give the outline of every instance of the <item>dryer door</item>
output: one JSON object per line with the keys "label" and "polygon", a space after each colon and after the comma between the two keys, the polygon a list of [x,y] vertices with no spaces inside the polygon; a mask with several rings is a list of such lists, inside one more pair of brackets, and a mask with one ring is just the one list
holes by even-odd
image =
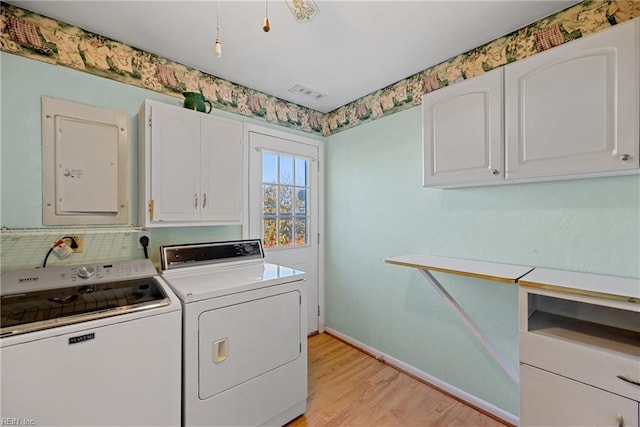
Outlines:
{"label": "dryer door", "polygon": [[297,290],[211,310],[202,313],[199,320],[199,399],[205,400],[295,360],[301,356],[301,294]]}

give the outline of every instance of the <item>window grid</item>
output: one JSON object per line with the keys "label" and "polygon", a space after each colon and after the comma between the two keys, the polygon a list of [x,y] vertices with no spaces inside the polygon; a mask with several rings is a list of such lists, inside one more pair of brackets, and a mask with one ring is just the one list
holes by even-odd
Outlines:
{"label": "window grid", "polygon": [[263,178],[262,183],[263,211],[262,215],[263,239],[265,248],[308,246],[308,197],[309,193],[308,176],[308,161],[304,159],[270,152],[263,152]]}

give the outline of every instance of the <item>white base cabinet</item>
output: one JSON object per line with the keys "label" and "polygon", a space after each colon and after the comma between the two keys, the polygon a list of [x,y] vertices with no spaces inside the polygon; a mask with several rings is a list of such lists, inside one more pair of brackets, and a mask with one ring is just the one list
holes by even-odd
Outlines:
{"label": "white base cabinet", "polygon": [[139,225],[146,227],[240,224],[242,220],[242,182],[243,176],[242,123],[150,100],[146,100],[139,113],[138,163],[139,171]]}
{"label": "white base cabinet", "polygon": [[[635,401],[532,366],[523,363],[520,367],[521,395],[521,400],[526,403],[522,405],[520,412],[520,426],[566,427],[611,426],[637,427],[639,404]],[[592,369],[599,369],[596,365]]]}
{"label": "white base cabinet", "polygon": [[639,426],[640,419],[640,279],[588,274],[536,268],[519,281],[520,423],[521,427],[548,426]]}

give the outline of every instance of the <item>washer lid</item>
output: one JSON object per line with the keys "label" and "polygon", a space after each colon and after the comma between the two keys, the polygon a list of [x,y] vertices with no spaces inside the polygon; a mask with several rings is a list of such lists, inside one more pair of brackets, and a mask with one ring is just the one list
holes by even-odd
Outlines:
{"label": "washer lid", "polygon": [[188,303],[221,296],[292,282],[305,279],[306,274],[302,271],[275,264],[259,262],[245,264],[197,266],[167,271],[163,271],[163,278],[169,285],[174,292],[183,302]]}
{"label": "washer lid", "polygon": [[161,285],[156,281],[156,276],[136,279],[93,284],[86,284],[59,288],[2,295],[0,315],[1,321],[0,336],[3,337],[73,324],[123,314],[168,306],[171,302]]}

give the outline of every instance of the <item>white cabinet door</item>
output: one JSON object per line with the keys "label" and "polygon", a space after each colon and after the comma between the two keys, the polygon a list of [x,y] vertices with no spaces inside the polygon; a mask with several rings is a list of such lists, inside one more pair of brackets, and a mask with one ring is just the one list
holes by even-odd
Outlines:
{"label": "white cabinet door", "polygon": [[169,109],[159,105],[152,105],[151,138],[151,198],[153,202],[153,214],[152,221],[180,221],[197,220],[200,216],[199,206],[201,173],[200,168],[200,118],[192,112]]}
{"label": "white cabinet door", "polygon": [[423,186],[428,187],[467,186],[497,183],[503,181],[503,128],[502,99],[503,71],[501,67],[482,75],[424,95],[422,99],[423,111]]}
{"label": "white cabinet door", "polygon": [[242,224],[242,184],[243,174],[242,123],[146,99],[140,110],[138,119],[139,133],[138,141],[139,215],[139,225],[146,227],[196,226],[201,225]]}
{"label": "white cabinet door", "polygon": [[505,66],[506,179],[520,179],[594,173],[635,169],[640,166],[639,119],[638,93],[639,85],[640,19],[632,21]]}
{"label": "white cabinet door", "polygon": [[617,426],[638,427],[638,402],[602,390],[522,363],[520,369],[520,427],[544,426],[549,427],[556,426],[561,427]]}
{"label": "white cabinet door", "polygon": [[202,202],[201,219],[225,222],[241,222],[242,216],[242,164],[243,160],[242,149],[242,123],[210,116],[205,116],[201,121],[202,143],[201,147],[202,163]]}

